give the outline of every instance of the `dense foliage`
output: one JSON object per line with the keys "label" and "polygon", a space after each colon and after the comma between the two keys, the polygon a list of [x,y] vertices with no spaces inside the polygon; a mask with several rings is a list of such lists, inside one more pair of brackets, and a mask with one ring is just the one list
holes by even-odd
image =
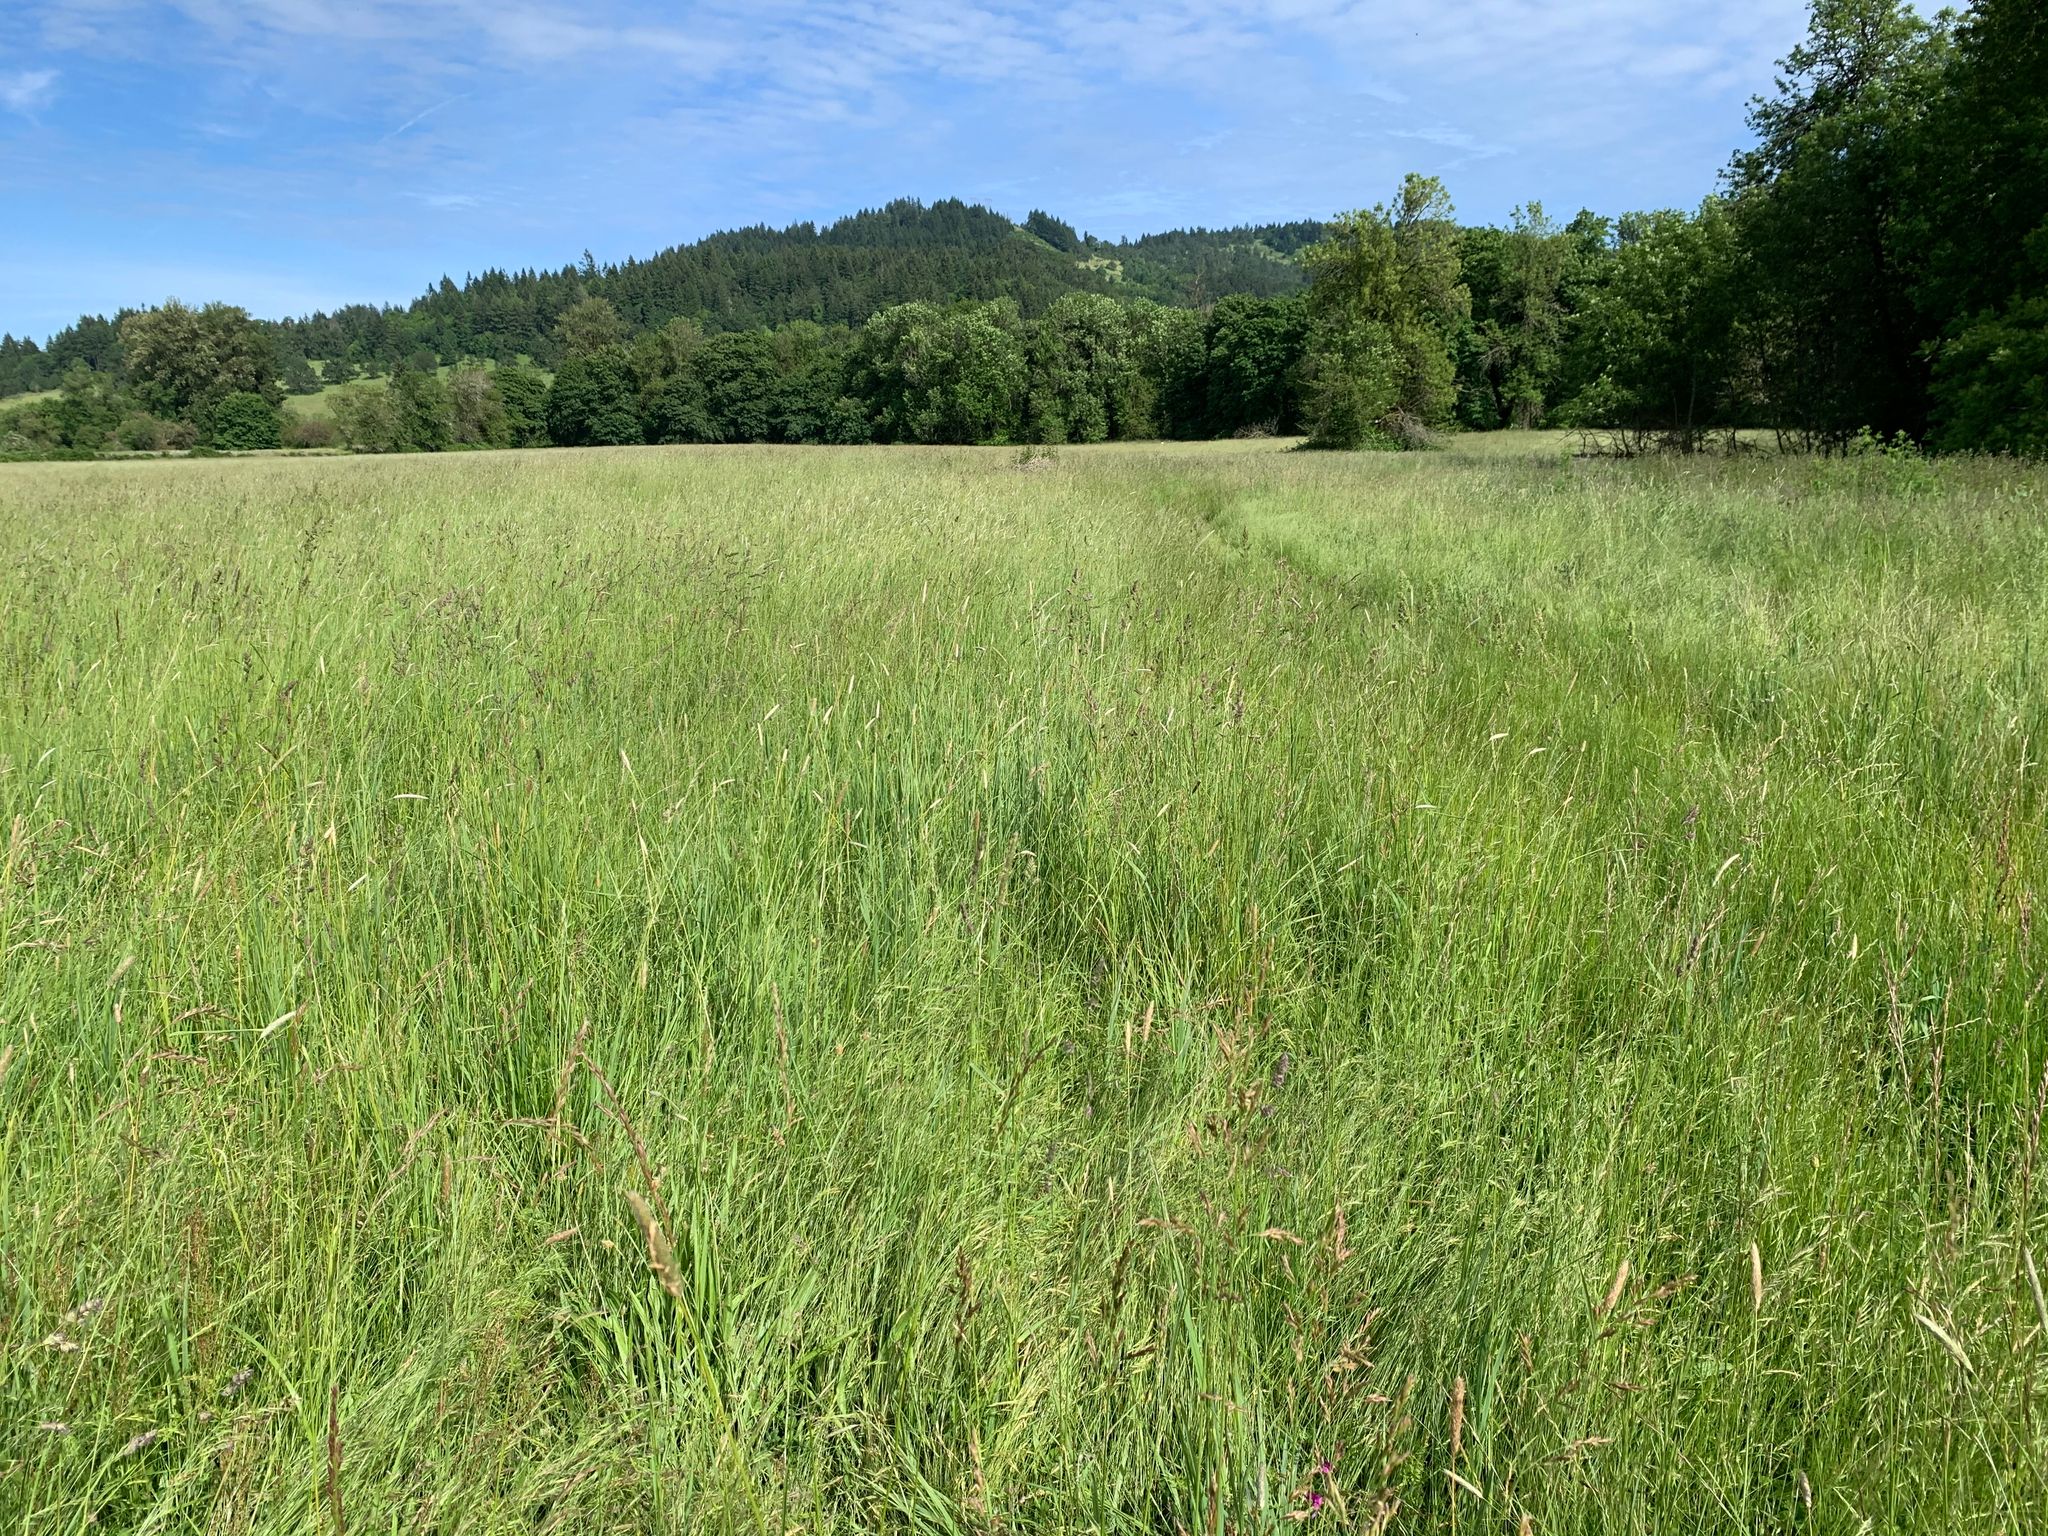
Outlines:
{"label": "dense foliage", "polygon": [[901,201],[827,225],[732,231],[640,261],[448,279],[404,309],[363,306],[265,325],[224,304],[83,318],[47,345],[0,336],[0,394],[46,392],[0,416],[0,452],[57,454],[242,441],[247,423],[216,427],[215,407],[236,393],[278,400],[348,385],[331,403],[336,435],[357,449],[662,442],[1042,442],[1300,432],[1331,446],[1415,444],[1437,430],[1561,425],[1603,430],[1620,449],[1698,448],[1741,427],[1770,427],[1798,445],[1837,450],[1871,435],[1957,450],[2048,452],[2048,16],[2035,0],[1991,0],[1928,21],[1897,0],[1814,0],[1810,32],[1750,114],[1756,142],[1731,160],[1722,192],[1690,213],[1580,214],[1562,226],[1531,202],[1503,228],[1459,228],[1440,184],[1411,176],[1390,205],[1317,221],[1101,242],[1042,209],[1017,224],[979,205]]}
{"label": "dense foliage", "polygon": [[1309,423],[1319,445],[1342,448],[1413,442],[1449,420],[1456,392],[1451,340],[1458,326],[1470,318],[1470,293],[1460,281],[1460,242],[1448,197],[1436,179],[1410,175],[1395,203],[1342,216],[1328,238],[1305,253],[1315,283],[1311,293],[1313,319],[1304,373]]}

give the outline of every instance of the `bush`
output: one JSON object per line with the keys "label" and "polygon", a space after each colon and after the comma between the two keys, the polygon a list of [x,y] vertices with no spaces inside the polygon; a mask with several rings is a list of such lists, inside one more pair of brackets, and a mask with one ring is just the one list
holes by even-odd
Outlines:
{"label": "bush", "polygon": [[280,445],[282,425],[278,410],[260,395],[252,392],[235,392],[224,397],[210,412],[208,439],[211,446],[226,451],[244,451],[275,448]]}
{"label": "bush", "polygon": [[174,424],[147,412],[134,412],[123,418],[116,430],[116,439],[123,448],[138,452],[160,452],[169,446],[169,438]]}
{"label": "bush", "polygon": [[394,373],[387,391],[394,411],[399,437],[399,451],[443,451],[455,440],[455,407],[448,387],[435,372],[407,369]]}
{"label": "bush", "polygon": [[488,372],[479,368],[457,369],[445,383],[454,443],[498,447],[511,445],[512,433],[504,403]]}
{"label": "bush", "polygon": [[498,368],[492,381],[504,411],[506,433],[511,446],[521,447],[546,445],[546,404],[549,385],[547,379],[533,369],[514,364]]}
{"label": "bush", "polygon": [[288,448],[303,449],[318,449],[332,447],[340,443],[340,433],[333,421],[322,418],[295,418],[287,421],[283,431],[283,445]]}
{"label": "bush", "polygon": [[384,453],[401,451],[405,445],[395,404],[386,386],[368,383],[356,383],[336,391],[332,397],[332,407],[336,428],[342,440],[355,451]]}
{"label": "bush", "polygon": [[1982,316],[1956,336],[1938,356],[1933,385],[1936,445],[1944,450],[2048,456],[2048,296],[2018,301],[2002,313]]}
{"label": "bush", "polygon": [[550,388],[546,403],[546,432],[551,441],[561,446],[596,446],[637,444],[645,440],[636,408],[628,357],[623,347],[609,347],[591,355],[572,354],[563,363]]}

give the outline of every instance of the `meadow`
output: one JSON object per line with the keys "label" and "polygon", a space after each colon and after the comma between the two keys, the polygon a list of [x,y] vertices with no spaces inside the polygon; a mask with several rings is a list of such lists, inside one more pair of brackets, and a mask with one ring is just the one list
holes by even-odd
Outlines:
{"label": "meadow", "polygon": [[2048,1502],[2048,1225],[2036,1200],[2048,1066],[2043,753],[2048,730],[2048,469],[1903,457],[1574,460],[1567,440],[1516,433],[1406,456],[1291,453],[1272,443],[998,450],[720,448],[0,466],[0,1530],[12,1532],[1308,1532],[2037,1531]]}

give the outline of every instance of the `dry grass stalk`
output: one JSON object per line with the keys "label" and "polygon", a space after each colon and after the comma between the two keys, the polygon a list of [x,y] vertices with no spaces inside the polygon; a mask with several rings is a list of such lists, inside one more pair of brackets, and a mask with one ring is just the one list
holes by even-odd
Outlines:
{"label": "dry grass stalk", "polygon": [[309,1003],[302,1003],[290,1011],[280,1015],[268,1023],[258,1033],[257,1040],[259,1044],[265,1042],[279,1031],[287,1026],[295,1023],[306,1014],[310,1007]]}
{"label": "dry grass stalk", "polygon": [[1617,1304],[1625,1289],[1631,1273],[1632,1265],[1630,1259],[1624,1258],[1621,1262],[1612,1282],[1603,1300],[1595,1309],[1595,1315],[1603,1317],[1609,1315]]}
{"label": "dry grass stalk", "polygon": [[775,1138],[779,1146],[784,1143],[787,1132],[794,1128],[797,1119],[791,1076],[791,1050],[786,1026],[785,1011],[778,984],[771,979],[771,996],[773,1005],[779,1064],[779,1077],[783,1101],[783,1123]]}
{"label": "dry grass stalk", "polygon": [[369,1208],[371,1213],[379,1209],[395,1190],[399,1182],[410,1169],[417,1156],[421,1144],[446,1116],[447,1111],[443,1109],[435,1112],[428,1121],[409,1136],[402,1151],[398,1167],[391,1174],[383,1190]]}
{"label": "dry grass stalk", "polygon": [[2030,1248],[2022,1248],[2023,1262],[2040,1325],[2044,1335],[2048,1335],[2048,1296],[2044,1296],[2043,1286]]}
{"label": "dry grass stalk", "polygon": [[988,1510],[988,1493],[982,1449],[977,1428],[970,1430],[969,1443],[972,1483],[965,1502],[970,1512],[985,1517]]}
{"label": "dry grass stalk", "polygon": [[1974,1368],[1960,1343],[1946,1330],[1925,1314],[1915,1312],[1914,1317],[1942,1346],[1967,1374],[1974,1374]]}
{"label": "dry grass stalk", "polygon": [[1460,1374],[1454,1381],[1451,1403],[1450,1422],[1450,1465],[1455,1468],[1461,1456],[1467,1391],[1465,1378]]}
{"label": "dry grass stalk", "polygon": [[627,1114],[603,1070],[587,1054],[581,1056],[582,1062],[599,1084],[605,1099],[608,1111],[626,1133],[650,1197],[664,1225],[673,1225],[673,1217],[661,1192],[659,1179],[655,1173],[645,1143]]}
{"label": "dry grass stalk", "polygon": [[637,1192],[627,1191],[625,1197],[642,1231],[647,1247],[650,1266],[666,1292],[673,1298],[680,1298],[682,1291],[680,1274],[674,1254],[661,1222],[645,1200]]}
{"label": "dry grass stalk", "polygon": [[592,1027],[587,1017],[576,1034],[559,1070],[556,1093],[550,1119],[555,1129],[558,1145],[561,1141],[567,1096],[577,1063],[582,1059],[583,1047]]}
{"label": "dry grass stalk", "polygon": [[1764,1281],[1762,1260],[1759,1245],[1753,1241],[1749,1248],[1751,1293],[1752,1293],[1753,1313],[1760,1314],[1764,1299]]}
{"label": "dry grass stalk", "polygon": [[339,1421],[339,1381],[330,1385],[327,1443],[326,1490],[335,1536],[345,1536],[345,1517],[340,1482],[342,1463],[342,1446]]}

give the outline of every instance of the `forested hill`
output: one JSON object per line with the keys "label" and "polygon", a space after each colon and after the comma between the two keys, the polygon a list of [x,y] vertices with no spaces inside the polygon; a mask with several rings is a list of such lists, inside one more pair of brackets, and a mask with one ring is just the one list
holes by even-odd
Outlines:
{"label": "forested hill", "polygon": [[[585,261],[552,271],[489,271],[460,283],[448,278],[406,307],[357,306],[273,324],[280,355],[350,364],[345,373],[385,373],[399,363],[468,358],[555,360],[557,319],[581,298],[604,297],[634,331],[655,329],[678,317],[693,320],[707,333],[752,330],[800,321],[852,327],[893,304],[1014,298],[1027,317],[1041,313],[1064,293],[1095,292],[1196,308],[1227,294],[1275,295],[1299,289],[1305,277],[1293,257],[1324,229],[1317,221],[1224,230],[1177,231],[1119,243],[1091,239],[1053,216],[1036,211],[1021,224],[978,204],[902,200],[828,224],[736,229],[614,266]],[[111,326],[85,317],[42,348],[10,338],[0,352],[0,395],[55,386],[74,361],[99,369]]]}
{"label": "forested hill", "polygon": [[365,369],[424,348],[446,360],[461,356],[549,359],[556,319],[584,297],[604,297],[634,330],[655,329],[676,318],[692,319],[708,333],[752,330],[800,321],[851,327],[900,302],[1014,299],[1029,317],[1070,291],[1101,292],[1195,306],[1227,293],[1277,294],[1302,286],[1303,274],[1290,257],[1321,225],[1182,232],[1116,244],[1087,239],[1051,216],[1036,212],[1022,226],[978,204],[902,200],[819,227],[810,223],[734,230],[611,267],[593,262],[550,272],[487,272],[458,286],[448,279],[403,312],[358,307],[281,326],[298,351],[311,358],[353,356]]}

